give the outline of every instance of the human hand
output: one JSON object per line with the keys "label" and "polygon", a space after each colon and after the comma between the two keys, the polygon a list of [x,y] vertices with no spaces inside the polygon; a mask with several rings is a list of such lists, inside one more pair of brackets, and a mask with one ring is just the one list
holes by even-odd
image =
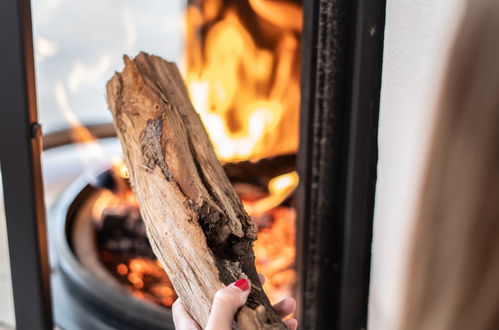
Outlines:
{"label": "human hand", "polygon": [[[217,291],[215,295],[212,307],[205,330],[231,330],[232,321],[239,308],[245,304],[249,294],[251,285],[249,281],[245,279],[241,279]],[[180,298],[175,301],[172,307],[173,318],[176,330],[198,330],[202,328],[192,318],[183,304]],[[274,309],[282,319],[295,311],[296,303],[293,298],[285,298],[273,306]],[[284,321],[289,330],[297,330],[297,319],[292,318]]]}

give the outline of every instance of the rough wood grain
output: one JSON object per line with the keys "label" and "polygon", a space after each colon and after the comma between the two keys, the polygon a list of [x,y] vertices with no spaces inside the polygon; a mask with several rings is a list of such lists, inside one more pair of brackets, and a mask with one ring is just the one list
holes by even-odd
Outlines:
{"label": "rough wood grain", "polygon": [[287,329],[272,308],[261,286],[255,269],[252,242],[256,239],[257,229],[245,211],[217,159],[201,121],[191,104],[185,87],[175,64],[167,62],[158,57],[142,53],[134,59],[124,57],[125,67],[122,73],[116,73],[107,85],[107,96],[130,175],[131,184],[139,202],[153,249],[173,283],[176,291],[199,324],[204,327],[207,321],[211,304],[216,290],[242,277],[249,278],[253,284],[247,304],[239,312],[233,327],[240,329]]}

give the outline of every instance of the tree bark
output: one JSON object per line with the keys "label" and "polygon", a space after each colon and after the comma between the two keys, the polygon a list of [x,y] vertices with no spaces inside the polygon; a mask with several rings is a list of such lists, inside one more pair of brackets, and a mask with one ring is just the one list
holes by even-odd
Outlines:
{"label": "tree bark", "polygon": [[206,325],[215,291],[240,278],[247,278],[253,283],[247,304],[238,311],[233,327],[239,329],[287,329],[273,309],[260,284],[254,264],[253,242],[257,236],[256,226],[245,211],[218,161],[203,125],[189,100],[187,91],[175,64],[141,52],[134,60],[124,56],[125,67],[122,73],[116,73],[107,85],[107,97],[130,176],[130,182],[139,202],[141,212],[146,224],[148,236],[154,251],[171,280],[177,293],[193,317],[202,327]]}

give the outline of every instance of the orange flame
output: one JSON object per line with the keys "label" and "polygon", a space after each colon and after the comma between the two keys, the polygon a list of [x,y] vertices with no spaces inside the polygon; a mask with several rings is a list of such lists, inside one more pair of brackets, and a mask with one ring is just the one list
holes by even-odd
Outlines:
{"label": "orange flame", "polygon": [[257,271],[265,276],[266,280],[264,287],[265,292],[269,297],[270,301],[274,303],[286,297],[292,296],[292,292],[295,281],[296,274],[294,267],[294,263],[296,255],[295,238],[295,226],[296,214],[294,209],[282,207],[274,208],[271,213],[274,222],[270,227],[261,229],[258,234],[258,238],[254,244],[254,248]]}
{"label": "orange flame", "polygon": [[272,302],[276,302],[288,296],[292,296],[292,291],[295,280],[295,276],[294,263],[296,254],[295,239],[295,228],[296,214],[293,208],[279,206],[295,189],[298,183],[298,176],[296,172],[292,172],[274,178],[270,181],[268,186],[269,192],[268,196],[253,202],[248,202],[243,199],[243,203],[246,209],[251,216],[256,219],[265,214],[270,215],[273,220],[270,225],[259,230],[258,237],[254,244],[254,248],[257,271],[263,274],[267,278],[264,288],[269,297]]}
{"label": "orange flame", "polygon": [[253,201],[242,201],[246,210],[251,216],[256,217],[260,216],[278,206],[292,194],[298,184],[298,174],[295,172],[291,172],[271,179],[268,185],[269,195],[266,197]]}
{"label": "orange flame", "polygon": [[[298,128],[300,95],[299,82],[299,37],[302,27],[302,10],[295,0],[191,0],[186,12],[186,45],[184,77],[194,106],[203,121],[219,159],[225,162],[258,159],[284,154],[296,153],[298,145]],[[262,198],[241,198],[247,211],[258,222],[263,218],[266,223],[260,226],[258,238],[254,245],[257,270],[267,278],[264,288],[272,303],[291,295],[296,276],[294,266],[296,252],[295,241],[295,228],[296,214],[294,208],[281,205],[294,191],[298,183],[298,176],[295,171],[272,179],[268,186],[268,195]],[[116,265],[116,273],[127,281],[127,288],[138,298],[156,301],[158,296],[162,304],[171,306],[176,296],[172,286],[159,264],[143,258],[134,258],[128,262]],[[103,196],[94,206],[94,217],[99,220],[106,206],[128,202],[122,197]],[[116,162],[114,171],[122,178],[129,178],[124,162]],[[167,280],[151,287],[146,279],[152,277]],[[137,205],[132,193],[130,204]]]}
{"label": "orange flame", "polygon": [[[299,43],[298,39],[301,28],[301,8],[296,4],[283,1],[261,0],[237,1],[223,7],[220,0],[210,0],[198,5],[192,5],[187,8],[186,44],[186,79],[193,103],[202,118],[220,159],[224,161],[255,160],[266,157],[296,152],[298,143],[299,73],[298,63]],[[240,17],[240,6],[248,5],[252,8],[247,11],[251,17]],[[261,40],[254,40],[257,34],[261,36]],[[203,29],[203,40],[199,39]],[[249,31],[250,24],[255,31]]]}
{"label": "orange flame", "polygon": [[[299,37],[302,27],[302,8],[295,1],[257,0],[206,0],[192,2],[186,12],[186,81],[193,104],[202,119],[219,158],[223,161],[257,160],[261,158],[296,152],[298,144],[299,92]],[[275,178],[269,182],[268,196],[255,200],[242,198],[245,208],[253,218],[272,217],[272,223],[259,231],[258,239],[254,244],[257,268],[267,279],[265,288],[272,301],[290,295],[295,279],[294,263],[295,257],[295,213],[293,208],[279,206],[295,189],[298,183],[298,176],[295,171]]]}
{"label": "orange flame", "polygon": [[[97,138],[93,136],[86,126],[82,124],[73,110],[70,105],[64,85],[60,82],[57,82],[54,91],[54,96],[63,116],[69,124],[70,132],[73,141],[78,149],[80,157],[85,165],[86,174],[90,181],[93,183],[98,173],[93,173],[93,171],[99,171],[101,170],[93,167],[102,162],[107,159],[106,158],[104,151],[98,142]],[[124,187],[123,180],[128,178],[128,171],[122,159],[118,157],[114,157],[111,161],[113,173],[118,184],[122,188]]]}
{"label": "orange flame", "polygon": [[64,117],[70,125],[70,132],[73,140],[79,149],[82,160],[86,163],[88,169],[95,160],[100,160],[104,159],[104,154],[102,149],[96,141],[96,139],[84,125],[82,125],[72,109],[68,100],[66,91],[62,83],[58,82],[55,87],[54,94],[56,101]]}
{"label": "orange flame", "polygon": [[[255,199],[241,195],[241,199],[248,213],[259,223],[261,218],[265,218],[268,223],[259,229],[258,239],[254,244],[255,259],[257,270],[265,276],[266,280],[264,288],[272,302],[276,302],[285,297],[291,296],[295,278],[294,262],[296,253],[295,240],[295,228],[296,214],[294,208],[281,205],[294,191],[298,183],[298,176],[296,172],[291,172],[274,178],[269,182],[268,187],[269,195]],[[176,296],[170,281],[158,261],[138,257],[130,260],[126,263],[121,263],[116,266],[116,273],[126,278],[127,286],[137,298],[155,301],[159,300],[164,306],[171,306]],[[105,211],[110,212],[130,211],[129,207],[138,208],[138,204],[132,191],[128,185],[127,190],[119,194],[115,191],[102,190],[93,205],[92,216],[94,220],[100,222]],[[156,283],[152,287],[145,282],[151,282],[151,278]]]}
{"label": "orange flame", "polygon": [[125,179],[129,179],[129,174],[128,169],[125,163],[122,158],[116,158],[112,160],[112,166],[115,173],[121,178]]}

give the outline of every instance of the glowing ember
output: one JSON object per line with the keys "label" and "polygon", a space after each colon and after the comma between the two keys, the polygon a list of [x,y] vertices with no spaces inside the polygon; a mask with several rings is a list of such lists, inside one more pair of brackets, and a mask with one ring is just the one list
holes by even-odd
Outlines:
{"label": "glowing ember", "polygon": [[110,271],[118,280],[127,289],[137,298],[147,300],[170,308],[177,297],[169,278],[166,275],[163,269],[157,260],[150,258],[139,257],[130,259],[124,263],[122,262],[116,264],[115,257],[105,253],[100,253],[101,259]]}
{"label": "glowing ember", "polygon": [[[204,123],[219,159],[225,162],[259,159],[278,155],[295,153],[298,147],[299,91],[299,37],[302,26],[300,0],[205,0],[191,1],[186,13],[186,48],[184,76],[194,105]],[[139,245],[129,237],[99,247],[101,260],[109,270],[135,297],[170,307],[176,298],[173,287],[148,245],[146,252],[140,244],[148,244],[139,214],[137,201],[126,180],[130,176],[122,160],[114,160],[112,173],[117,185],[111,191],[102,191],[92,210],[97,231],[102,230],[104,217],[110,213],[110,223],[116,224],[122,217],[124,230],[139,241]],[[246,209],[258,225],[260,235],[254,245],[257,268],[266,278],[265,290],[272,302],[291,295],[296,276],[294,268],[295,254],[295,210],[288,202],[298,183],[296,171],[271,179],[267,187],[255,187],[241,182],[239,194]],[[99,158],[103,157],[101,149],[94,146],[94,138],[78,122],[70,110],[64,89],[61,85],[56,88],[56,98],[64,114],[73,127],[74,139],[80,142],[86,141]],[[84,152],[83,159],[88,159],[88,153]]]}
{"label": "glowing ember", "polygon": [[274,222],[268,227],[260,229],[257,240],[254,245],[254,249],[256,261],[257,271],[265,276],[266,282],[263,288],[272,302],[276,302],[284,298],[292,295],[292,291],[295,280],[295,273],[294,266],[296,250],[295,249],[295,223],[296,215],[294,209],[287,207],[278,207],[270,212]]}
{"label": "glowing ember", "polygon": [[168,307],[172,305],[176,298],[175,292],[171,283],[167,277],[158,261],[144,258],[133,258],[128,263],[128,267],[122,263],[116,267],[116,271],[123,277],[122,280],[127,279],[128,283],[125,281],[127,288],[137,297],[142,299],[146,298],[151,299]]}
{"label": "glowing ember", "polygon": [[128,267],[124,264],[119,264],[116,269],[119,274],[123,276],[127,274],[128,272]]}
{"label": "glowing ember", "polygon": [[[176,297],[173,287],[162,267],[153,254],[146,237],[145,231],[132,190],[127,184],[127,191],[119,194],[103,189],[94,204],[92,212],[98,233],[106,231],[98,237],[104,236],[107,243],[100,241],[99,252],[102,261],[121,283],[137,297],[170,307]],[[295,278],[294,262],[295,258],[295,224],[296,216],[294,208],[285,203],[294,190],[299,180],[295,171],[277,177],[269,181],[267,194],[259,188],[246,185],[238,185],[236,189],[248,212],[253,218],[259,229],[258,239],[254,245],[257,270],[266,277],[264,288],[273,303],[287,296],[291,296]],[[116,238],[107,238],[109,233]]]}

